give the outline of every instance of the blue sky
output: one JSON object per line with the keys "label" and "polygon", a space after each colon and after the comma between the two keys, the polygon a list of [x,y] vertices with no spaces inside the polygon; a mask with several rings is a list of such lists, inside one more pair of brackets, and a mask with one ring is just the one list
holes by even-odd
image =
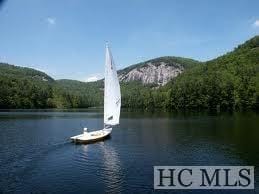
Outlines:
{"label": "blue sky", "polygon": [[109,40],[115,60],[118,69],[145,60],[161,56],[182,56],[204,61],[221,55],[248,39],[259,34],[259,0],[152,0],[25,0],[7,0],[0,9],[0,61],[23,66],[32,67],[44,71],[56,79],[67,78],[71,79],[84,80],[102,76],[104,66],[105,42]]}

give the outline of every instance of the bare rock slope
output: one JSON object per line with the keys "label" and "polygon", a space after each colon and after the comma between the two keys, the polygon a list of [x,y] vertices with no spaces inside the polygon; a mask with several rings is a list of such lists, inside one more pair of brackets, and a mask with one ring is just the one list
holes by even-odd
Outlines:
{"label": "bare rock slope", "polygon": [[190,59],[175,57],[161,57],[159,58],[153,59],[145,62],[130,66],[118,72],[120,81],[126,82],[133,81],[139,81],[143,83],[144,84],[149,84],[164,85],[170,81],[172,79],[176,77],[180,74],[187,68],[199,63],[200,62]]}

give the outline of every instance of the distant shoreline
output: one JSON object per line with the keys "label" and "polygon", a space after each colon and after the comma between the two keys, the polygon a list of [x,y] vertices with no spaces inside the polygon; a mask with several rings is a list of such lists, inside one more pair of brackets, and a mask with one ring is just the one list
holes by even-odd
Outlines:
{"label": "distant shoreline", "polygon": [[[207,109],[201,110],[195,110],[191,109],[187,110],[173,110],[158,108],[149,109],[135,108],[124,108],[120,109],[123,110],[120,112],[129,112],[158,113],[170,113],[175,114],[173,113],[179,114],[177,113],[184,114],[201,114],[205,113],[212,114],[221,114],[227,113],[231,114],[238,113],[259,113],[259,111],[250,109],[244,110],[205,110]],[[103,107],[90,107],[88,108],[64,108],[60,109],[56,108],[51,108],[41,109],[43,108],[35,109],[0,109],[0,113],[3,112],[93,112],[91,111],[103,112]]]}

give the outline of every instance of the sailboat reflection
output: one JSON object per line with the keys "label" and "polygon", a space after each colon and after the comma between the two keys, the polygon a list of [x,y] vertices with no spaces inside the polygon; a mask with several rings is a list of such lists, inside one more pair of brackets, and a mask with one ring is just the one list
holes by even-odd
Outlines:
{"label": "sailboat reflection", "polygon": [[103,173],[101,178],[102,178],[105,185],[106,186],[105,191],[108,193],[121,193],[123,186],[122,188],[124,178],[123,177],[124,175],[122,167],[118,153],[116,151],[113,146],[104,142],[101,142],[100,145],[101,150],[103,154],[103,166],[102,173]]}

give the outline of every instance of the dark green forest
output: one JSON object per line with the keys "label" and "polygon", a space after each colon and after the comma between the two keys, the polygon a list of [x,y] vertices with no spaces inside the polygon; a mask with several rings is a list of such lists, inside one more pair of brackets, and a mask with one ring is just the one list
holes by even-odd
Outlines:
{"label": "dark green forest", "polygon": [[[139,82],[135,82],[121,83],[122,99],[122,107],[129,108],[137,108],[150,109],[157,108],[169,110],[182,110],[187,109],[202,110],[206,109],[217,110],[234,110],[259,109],[259,35],[240,45],[231,52],[212,60],[203,63],[190,59],[178,57],[164,57],[155,59],[134,65],[119,71],[121,73],[128,71],[134,68],[144,66],[147,62],[166,61],[182,64],[185,68],[184,72],[164,86],[159,88],[153,85],[143,85]],[[98,107],[103,105],[103,80],[88,83],[71,80],[55,80],[43,72],[28,68],[19,67],[3,63],[0,63],[0,109],[25,108],[77,108]]]}
{"label": "dark green forest", "polygon": [[255,109],[259,109],[259,36],[257,36],[234,49],[235,50],[215,59],[194,67],[189,71],[184,72],[183,74],[170,82],[163,90],[168,92],[169,101],[167,105],[171,109],[217,109],[232,110]]}

